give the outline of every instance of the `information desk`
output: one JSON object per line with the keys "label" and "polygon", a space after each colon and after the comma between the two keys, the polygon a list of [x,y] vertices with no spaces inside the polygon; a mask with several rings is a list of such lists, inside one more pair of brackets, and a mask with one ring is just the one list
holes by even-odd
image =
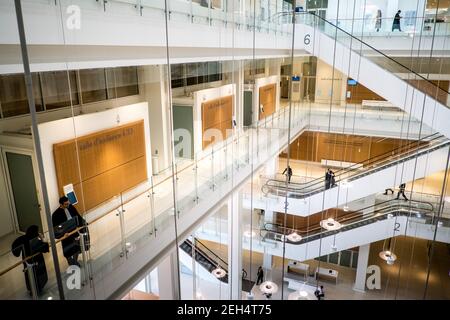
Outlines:
{"label": "information desk", "polygon": [[288,273],[292,273],[301,274],[307,276],[309,275],[309,265],[295,261],[292,260],[288,262],[287,271]]}
{"label": "information desk", "polygon": [[315,273],[315,278],[318,279],[319,277],[323,279],[330,279],[334,280],[337,285],[338,275],[338,271],[332,269],[324,268],[316,268]]}

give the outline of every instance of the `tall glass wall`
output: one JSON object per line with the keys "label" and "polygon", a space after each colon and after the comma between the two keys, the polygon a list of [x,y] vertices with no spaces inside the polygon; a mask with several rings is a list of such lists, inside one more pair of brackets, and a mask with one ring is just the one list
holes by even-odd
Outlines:
{"label": "tall glass wall", "polygon": [[0,92],[0,249],[0,297],[6,299],[98,299],[135,299],[137,290],[154,299],[449,299],[448,269],[450,235],[448,209],[449,130],[444,120],[448,117],[447,36],[447,9],[424,1],[301,1],[196,0],[134,1],[7,1],[0,5],[6,34],[1,35]]}

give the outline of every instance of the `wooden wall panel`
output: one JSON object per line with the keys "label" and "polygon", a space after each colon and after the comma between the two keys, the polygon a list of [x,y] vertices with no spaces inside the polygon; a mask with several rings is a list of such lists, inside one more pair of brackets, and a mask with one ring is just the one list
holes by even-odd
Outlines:
{"label": "wooden wall panel", "polygon": [[[306,231],[308,229],[316,228],[320,227],[320,222],[324,219],[330,218],[338,219],[348,214],[353,214],[350,212],[346,212],[340,209],[333,208],[320,212],[314,214],[307,217],[303,217],[294,215],[286,214],[286,227],[302,231]],[[277,224],[284,225],[284,213],[276,212],[275,220]]]}
{"label": "wooden wall panel", "polygon": [[259,111],[259,118],[260,120],[274,113],[275,112],[276,104],[276,84],[268,84],[270,85],[263,86],[259,88],[259,107],[262,105],[264,109],[264,112]]}
{"label": "wooden wall panel", "polygon": [[363,99],[364,100],[369,100],[386,101],[385,99],[369,89],[359,83],[356,84],[358,85],[353,86],[349,86],[347,83],[347,91],[350,91],[351,95],[351,97],[350,98],[346,98],[347,103],[357,104],[361,104]]}
{"label": "wooden wall panel", "polygon": [[202,145],[203,149],[204,149],[211,144],[215,143],[216,138],[210,139],[213,141],[207,141],[204,139],[206,130],[215,129],[219,130],[222,134],[222,138],[226,140],[227,134],[227,129],[232,129],[233,109],[233,95],[231,95],[211,100],[202,103]]}
{"label": "wooden wall panel", "polygon": [[[290,148],[291,159],[319,162],[323,159],[351,162],[355,163],[364,161],[370,158],[390,152],[400,147],[404,147],[409,144],[415,148],[418,144],[411,140],[387,138],[371,137],[352,135],[314,132],[304,132],[301,136],[291,143]],[[286,153],[282,153],[280,157],[287,157]]]}
{"label": "wooden wall panel", "polygon": [[142,182],[147,180],[147,172],[145,144],[144,124],[143,120],[101,131],[53,145],[55,165],[59,190],[63,195],[63,186],[72,183],[79,200],[79,208],[83,211],[90,209],[126,190]]}
{"label": "wooden wall panel", "polygon": [[447,101],[450,81],[446,80],[430,80],[430,82],[423,80],[404,80],[409,83],[416,88],[439,101],[439,102],[447,106]]}

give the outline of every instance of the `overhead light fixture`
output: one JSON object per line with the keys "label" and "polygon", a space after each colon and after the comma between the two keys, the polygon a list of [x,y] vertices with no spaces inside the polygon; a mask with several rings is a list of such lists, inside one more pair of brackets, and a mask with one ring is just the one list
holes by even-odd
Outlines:
{"label": "overhead light fixture", "polygon": [[277,292],[278,290],[278,285],[271,281],[264,281],[260,286],[260,290],[265,294],[273,294]]}
{"label": "overhead light fixture", "polygon": [[292,292],[288,297],[288,300],[310,300],[310,298],[307,292],[303,290],[299,290],[299,291]]}
{"label": "overhead light fixture", "polygon": [[294,232],[286,236],[287,239],[292,242],[300,242],[302,240],[302,236],[301,236],[297,233],[294,231]]}
{"label": "overhead light fixture", "polygon": [[397,258],[397,257],[391,250],[391,242],[392,238],[389,238],[387,247],[385,247],[386,240],[384,241],[383,246],[383,250],[379,253],[379,257],[387,262],[388,265],[392,265]]}
{"label": "overhead light fixture", "polygon": [[253,231],[248,230],[243,232],[244,237],[250,238],[250,237],[252,238],[257,234]]}
{"label": "overhead light fixture", "polygon": [[323,220],[320,223],[321,227],[328,230],[337,230],[341,228],[341,224],[330,217],[330,218]]}
{"label": "overhead light fixture", "polygon": [[226,275],[226,271],[219,267],[215,269],[210,272],[217,278],[219,279],[224,277]]}
{"label": "overhead light fixture", "polygon": [[389,250],[384,250],[379,253],[379,257],[387,262],[388,265],[392,265],[396,261],[397,257],[394,253]]}

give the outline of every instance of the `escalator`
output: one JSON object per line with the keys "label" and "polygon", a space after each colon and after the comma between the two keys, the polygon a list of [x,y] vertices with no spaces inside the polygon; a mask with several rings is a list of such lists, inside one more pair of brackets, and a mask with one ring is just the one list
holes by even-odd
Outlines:
{"label": "escalator", "polygon": [[[437,150],[440,150],[449,146],[450,141],[442,135],[436,133],[418,140],[410,142],[396,149],[354,164],[348,167],[335,171],[335,185],[328,188],[332,189],[338,186],[344,186],[363,177],[374,173],[422,156],[426,156]],[[286,184],[286,180],[270,179],[266,181],[261,190],[265,196],[272,195],[285,197],[286,195],[290,198],[299,199],[303,199],[327,190],[325,183],[325,177],[319,177],[303,183],[293,182]]]}
{"label": "escalator", "polygon": [[[348,231],[380,221],[388,219],[395,219],[395,217],[404,216],[411,218],[420,218],[423,223],[429,225],[435,225],[436,221],[435,208],[432,203],[422,201],[410,200],[408,201],[393,199],[353,211],[350,211],[340,217],[332,220],[339,223],[340,227],[336,230],[327,230],[325,225],[327,220],[322,221],[324,224],[313,226],[303,230],[284,227],[283,225],[272,223],[265,223],[259,234],[263,241],[278,241],[296,245],[304,244],[318,239],[335,235],[339,233]],[[296,233],[298,241],[291,241],[288,235]],[[445,221],[446,226],[450,225],[450,221]]]}
{"label": "escalator", "polygon": [[355,36],[322,17],[311,13],[296,13],[298,38],[296,42],[297,49],[303,49],[351,78],[356,80],[364,86],[429,126],[450,139],[450,128],[447,124],[446,119],[450,118],[450,101],[448,88],[442,88],[435,82],[424,77]]}
{"label": "escalator", "polygon": [[[195,247],[195,253],[194,257],[197,262],[210,273],[219,268],[225,271],[225,275],[221,277],[217,277],[218,280],[225,283],[228,283],[228,264],[198,239],[194,237]],[[243,268],[242,273],[242,291],[246,292],[250,292],[256,282],[246,279],[247,275],[247,270],[246,272]],[[187,238],[179,247],[191,257],[193,256],[193,250],[194,246],[192,242]]]}

